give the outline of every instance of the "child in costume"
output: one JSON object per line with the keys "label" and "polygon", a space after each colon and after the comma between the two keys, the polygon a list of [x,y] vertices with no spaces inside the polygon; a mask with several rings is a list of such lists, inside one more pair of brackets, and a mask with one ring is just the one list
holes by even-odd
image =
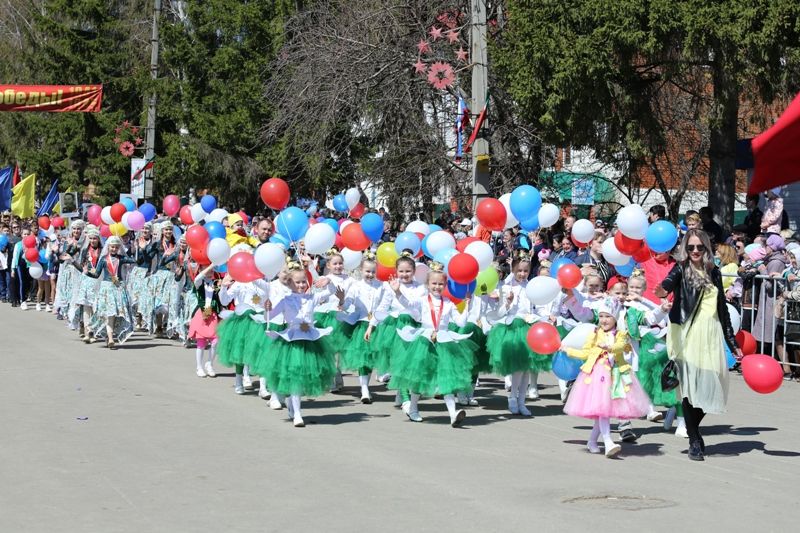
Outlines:
{"label": "child in costume", "polygon": [[85,224],[82,220],[75,220],[70,226],[70,235],[60,243],[58,256],[59,268],[54,304],[54,310],[60,319],[67,318],[74,287],[80,278],[81,273],[76,266],[77,261],[83,244]]}
{"label": "child in costume", "polygon": [[147,222],[133,241],[131,247],[131,254],[135,262],[128,275],[127,282],[127,287],[131,306],[137,317],[137,328],[141,328],[141,317],[138,309],[140,298],[146,294],[147,290],[147,283],[153,257],[150,254],[150,246],[152,239],[152,224]]}
{"label": "child in costume", "polygon": [[[326,275],[318,278],[314,283],[314,287],[323,291],[328,297],[315,312],[315,321],[318,328],[331,328],[332,332],[327,340],[335,350],[335,356],[340,355],[343,347],[347,346],[354,326],[338,319],[337,312],[338,302],[332,296],[340,287],[346,294],[354,281],[344,271],[344,259],[337,249],[333,248],[326,255]],[[340,368],[340,362],[337,356],[337,371],[330,392],[339,392],[343,386],[343,380]]]}
{"label": "child in costume", "polygon": [[198,306],[197,293],[194,289],[194,281],[201,269],[201,265],[192,257],[192,253],[185,244],[184,234],[179,241],[179,254],[176,261],[174,299],[178,301],[178,305],[172,305],[172,309],[175,310],[175,318],[171,319],[168,329],[177,333],[179,338],[183,341],[184,347],[189,347],[191,343],[188,333],[189,325]]}
{"label": "child in costume", "polygon": [[[196,373],[198,377],[217,377],[213,367],[213,362],[215,357],[217,341],[217,327],[219,320],[219,313],[222,308],[219,296],[219,280],[215,278],[213,265],[209,265],[197,274],[194,280],[193,285],[198,303],[189,326],[188,337],[196,341]],[[208,359],[203,363],[205,348],[208,348]]]}
{"label": "child in costume", "polygon": [[626,331],[617,329],[617,321],[621,308],[618,302],[608,297],[592,305],[598,317],[599,325],[590,336],[582,349],[565,348],[566,353],[570,356],[584,361],[580,373],[573,386],[564,408],[566,414],[590,419],[595,421],[587,446],[590,453],[599,453],[598,436],[603,436],[606,457],[612,457],[620,452],[621,447],[612,440],[610,430],[610,418],[630,419],[642,416],[647,412],[649,400],[624,357],[624,353],[629,350],[629,338]]}
{"label": "child in costume", "polygon": [[447,283],[442,264],[433,262],[427,277],[427,293],[424,297],[413,300],[407,299],[401,289],[401,282],[396,279],[390,281],[390,287],[399,301],[421,325],[417,327],[409,326],[398,328],[397,333],[406,348],[393,356],[390,388],[411,391],[410,400],[403,404],[403,410],[410,420],[416,422],[424,421],[418,412],[418,402],[421,395],[433,396],[438,393],[444,396],[452,427],[460,426],[466,416],[465,410],[456,410],[455,394],[469,390],[472,383],[472,370],[475,363],[474,356],[476,345],[469,340],[470,334],[460,334],[447,329],[451,320],[463,327],[466,323],[466,314],[459,313],[451,302],[442,296]]}
{"label": "child in costume", "polygon": [[147,249],[147,254],[151,256],[155,263],[154,270],[147,280],[147,293],[140,298],[139,307],[144,325],[152,335],[163,338],[166,334],[166,328],[169,322],[169,312],[174,294],[174,265],[179,253],[178,247],[174,235],[174,229],[170,220],[160,223],[160,238],[153,240]]}
{"label": "child in costume", "polygon": [[106,241],[107,252],[92,269],[86,271],[86,275],[91,278],[101,280],[94,302],[94,314],[99,320],[95,321],[93,336],[98,339],[106,338],[107,348],[116,350],[117,344],[123,344],[133,332],[133,323],[128,296],[123,278],[123,265],[135,263],[134,259],[120,255],[122,240],[116,236],[112,236]]}
{"label": "child in costume", "polygon": [[87,275],[89,271],[97,269],[100,263],[101,249],[99,230],[94,226],[86,226],[84,245],[79,255],[77,265],[82,273],[81,277],[77,279],[73,293],[73,297],[70,304],[70,319],[73,329],[77,329],[83,333],[82,340],[88,344],[94,343],[93,326],[92,322],[95,297],[99,288],[98,280]]}

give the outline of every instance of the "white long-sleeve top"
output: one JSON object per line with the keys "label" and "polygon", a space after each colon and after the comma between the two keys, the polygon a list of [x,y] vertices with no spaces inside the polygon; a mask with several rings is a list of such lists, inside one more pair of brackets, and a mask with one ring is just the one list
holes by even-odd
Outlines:
{"label": "white long-sleeve top", "polygon": [[204,302],[203,308],[210,308],[212,304],[215,289],[214,284],[214,280],[207,277],[200,271],[193,281],[195,287],[199,289],[202,284],[203,288]]}
{"label": "white long-sleeve top", "polygon": [[[292,293],[291,289],[276,279],[269,283],[269,298],[274,308],[277,304]],[[268,322],[275,324],[285,324],[285,319],[282,313],[276,313],[274,309],[267,313],[265,317]]]}
{"label": "white long-sleeve top", "polygon": [[347,293],[353,285],[354,279],[345,274],[340,275],[332,274],[327,274],[325,277],[330,281],[327,285],[318,291],[319,294],[323,294],[326,296],[321,300],[321,304],[315,311],[324,313],[338,310],[339,301],[335,294],[337,289],[341,288]]}
{"label": "white long-sleeve top", "polygon": [[[499,307],[497,313],[499,318],[497,323],[508,325],[518,318],[524,320],[529,323],[534,323],[539,321],[548,319],[550,315],[543,315],[529,299],[526,293],[527,281],[520,283],[513,279],[508,283],[504,282],[498,287],[499,301]],[[513,294],[512,302],[509,305],[508,298],[509,293]]]}
{"label": "white long-sleeve top", "polygon": [[[381,322],[389,316],[397,317],[401,314],[410,314],[407,309],[396,296],[390,285],[386,282],[384,285],[384,297],[379,306],[376,315],[378,322]],[[427,289],[421,284],[415,281],[407,284],[401,282],[400,289],[403,296],[409,301],[414,301],[420,299],[427,294]]]}
{"label": "white long-sleeve top", "polygon": [[[460,334],[449,331],[448,326],[453,321],[459,328],[467,324],[467,313],[459,313],[454,304],[448,300],[437,296],[427,294],[421,298],[410,300],[402,293],[399,298],[400,302],[414,319],[422,325],[418,328],[408,326],[397,330],[399,336],[406,342],[410,342],[423,335],[428,341],[445,342],[455,342],[468,338],[471,334]],[[433,317],[437,317],[438,324],[434,325]]]}
{"label": "white long-sleeve top", "polygon": [[287,327],[283,332],[266,331],[267,335],[273,338],[280,337],[287,341],[307,340],[314,341],[331,333],[332,328],[315,328],[314,323],[314,313],[316,308],[327,295],[322,293],[312,294],[305,294],[291,293],[272,306],[271,314],[282,314]]}
{"label": "white long-sleeve top", "polygon": [[[658,338],[664,337],[667,333],[668,321],[667,313],[663,311],[659,305],[645,298],[638,301],[627,302],[620,315],[618,322],[618,328],[624,330],[628,330],[628,326],[626,318],[627,312],[629,308],[634,308],[643,312],[645,324],[639,324],[639,335],[643,336],[647,334],[651,334]],[[640,341],[630,336],[629,343],[631,347],[631,351],[624,354],[626,360],[631,364],[633,371],[638,371],[638,367],[640,348]]]}
{"label": "white long-sleeve top", "polygon": [[235,314],[241,315],[248,311],[252,311],[259,314],[264,312],[264,304],[270,297],[271,288],[269,283],[264,280],[257,280],[247,283],[235,282],[229,287],[222,287],[219,296],[221,304],[226,306],[233,301],[235,306]]}
{"label": "white long-sleeve top", "polygon": [[485,333],[489,332],[491,328],[500,318],[497,313],[500,304],[498,299],[494,299],[486,295],[472,297],[465,311],[466,315],[466,322],[474,324],[480,327]]}
{"label": "white long-sleeve top", "polygon": [[378,308],[386,296],[385,293],[386,289],[384,284],[377,280],[368,281],[364,280],[358,280],[351,284],[346,295],[344,306],[345,312],[339,313],[339,318],[344,321],[352,325],[360,321],[368,321],[373,327],[378,324],[377,313]]}

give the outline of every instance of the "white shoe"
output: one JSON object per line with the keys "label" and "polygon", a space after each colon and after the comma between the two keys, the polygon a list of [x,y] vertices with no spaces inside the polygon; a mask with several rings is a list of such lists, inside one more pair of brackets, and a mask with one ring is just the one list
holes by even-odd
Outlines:
{"label": "white shoe", "polygon": [[528,399],[532,400],[536,400],[540,399],[538,388],[537,386],[529,386],[527,393],[527,395]]}
{"label": "white shoe", "polygon": [[523,416],[528,417],[532,416],[532,414],[530,410],[526,407],[524,403],[518,402],[518,410],[520,415]]}
{"label": "white shoe", "polygon": [[470,406],[474,407],[479,405],[477,400],[462,393],[457,395],[457,405],[462,406]]}
{"label": "white shoe", "polygon": [[605,442],[605,457],[610,458],[616,456],[621,450],[621,445],[617,444],[612,441]]}
{"label": "white shoe", "polygon": [[37,303],[36,306],[36,311],[42,312],[42,308],[41,303]]}
{"label": "white shoe", "polygon": [[245,390],[243,386],[241,385],[235,385],[234,389],[236,394],[239,395],[243,395],[245,394]]}
{"label": "white shoe", "polygon": [[48,304],[46,307],[45,311],[49,313],[53,312],[52,306]]}
{"label": "white shoe", "polygon": [[203,368],[199,368],[199,366],[196,370],[196,375],[201,378],[203,378],[207,377],[205,372]]}
{"label": "white shoe", "polygon": [[274,394],[276,395],[272,395],[269,404],[270,409],[275,410],[280,410],[284,407],[283,406],[281,402],[278,398],[278,395]]}
{"label": "white shoe", "polygon": [[416,422],[422,422],[423,420],[418,411],[411,411],[411,401],[407,401],[402,403],[402,410],[411,421]]}
{"label": "white shoe", "polygon": [[248,375],[244,375],[243,378],[243,386],[245,390],[253,390],[254,388],[251,377]]}
{"label": "white shoe", "polygon": [[455,416],[451,417],[451,427],[457,427],[461,425],[466,417],[466,412],[463,410],[458,410],[455,414]]}
{"label": "white shoe", "polygon": [[678,426],[678,427],[675,432],[675,436],[685,438],[689,438],[687,430],[685,426]]}
{"label": "white shoe", "polygon": [[24,311],[27,310],[28,310],[28,306],[27,302],[22,302],[20,306],[20,309]]}
{"label": "white shoe", "polygon": [[367,390],[362,390],[361,397],[361,403],[367,405],[372,404],[372,400],[370,392]]}
{"label": "white shoe", "polygon": [[661,422],[664,418],[663,413],[662,413],[658,411],[653,411],[647,415],[647,420],[651,422]]}
{"label": "white shoe", "polygon": [[384,384],[389,382],[391,378],[391,374],[387,373],[377,377],[377,381],[380,383],[384,383]]}
{"label": "white shoe", "polygon": [[506,392],[508,392],[511,390],[512,382],[511,377],[512,376],[508,375],[504,377],[504,387]]}
{"label": "white shoe", "polygon": [[664,418],[663,424],[665,431],[671,430],[674,420],[676,416],[676,411],[674,408],[670,408],[667,412],[666,416]]}
{"label": "white shoe", "polygon": [[260,382],[259,391],[259,397],[265,400],[271,398],[271,392],[266,388],[264,379],[262,378]]}
{"label": "white shoe", "polygon": [[602,452],[601,451],[597,443],[598,442],[588,442],[587,444],[587,448],[590,454],[599,454]]}
{"label": "white shoe", "polygon": [[305,427],[305,423],[300,415],[298,415],[293,417],[293,426],[297,428],[301,428]]}
{"label": "white shoe", "polygon": [[520,413],[518,402],[516,397],[509,397],[508,400],[508,408],[511,414],[514,415],[519,415]]}
{"label": "white shoe", "polygon": [[216,374],[210,361],[207,361],[204,366],[204,369],[207,376],[212,378],[216,377]]}

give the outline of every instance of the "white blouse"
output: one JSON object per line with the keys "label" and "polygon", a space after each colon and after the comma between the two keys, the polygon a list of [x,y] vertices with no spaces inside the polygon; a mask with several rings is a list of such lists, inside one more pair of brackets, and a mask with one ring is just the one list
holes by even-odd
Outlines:
{"label": "white blouse", "polygon": [[[409,301],[403,293],[399,298],[400,302],[409,312],[414,319],[422,325],[418,328],[407,326],[397,330],[398,335],[406,342],[411,342],[421,336],[433,342],[456,342],[470,337],[472,334],[461,334],[450,331],[448,327],[451,321],[459,327],[466,325],[467,319],[467,313],[459,313],[451,301],[430,294],[430,302],[428,295]],[[433,317],[437,317],[438,324],[434,325]]]}
{"label": "white blouse", "polygon": [[378,308],[385,297],[385,285],[376,279],[370,282],[360,280],[351,284],[345,299],[344,309],[348,311],[339,313],[339,319],[352,325],[359,321],[368,321],[372,326],[376,326],[378,323],[376,316]]}
{"label": "white blouse", "polygon": [[287,326],[282,332],[266,331],[267,335],[273,338],[280,337],[289,342],[301,340],[307,340],[314,341],[331,333],[332,328],[315,328],[314,311],[327,294],[319,293],[313,295],[305,294],[291,293],[272,307],[271,314],[282,314]]}

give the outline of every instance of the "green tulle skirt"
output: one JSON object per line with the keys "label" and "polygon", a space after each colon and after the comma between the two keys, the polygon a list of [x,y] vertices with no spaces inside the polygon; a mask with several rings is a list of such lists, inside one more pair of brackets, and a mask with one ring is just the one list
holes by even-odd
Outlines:
{"label": "green tulle skirt", "polygon": [[[666,338],[659,339],[647,334],[640,340],[638,357],[639,365],[636,375],[642,387],[650,398],[653,405],[668,407],[673,407],[680,403],[676,389],[666,392],[661,389],[661,373],[668,360],[668,353],[666,349]],[[658,343],[664,345],[660,350],[653,350]]]}
{"label": "green tulle skirt", "polygon": [[516,318],[510,325],[495,325],[487,336],[487,351],[489,355],[491,367],[495,373],[502,375],[531,371],[536,372],[544,372],[552,369],[552,356],[538,354],[531,351],[527,343],[527,333],[531,325],[521,319]]}
{"label": "green tulle skirt", "polygon": [[375,355],[374,367],[380,373],[390,372],[392,359],[395,354],[405,349],[403,340],[397,335],[397,330],[409,326],[417,328],[421,325],[408,314],[400,314],[397,318],[390,316],[377,326],[376,330],[372,334],[370,342],[373,346],[373,351]]}
{"label": "green tulle skirt", "polygon": [[472,386],[472,371],[476,364],[475,355],[478,346],[468,339],[457,342],[441,342],[433,343],[422,336],[409,343],[403,342],[404,349],[395,354],[392,359],[390,389],[405,390],[428,396],[470,391]]}
{"label": "green tulle skirt", "polygon": [[469,340],[476,345],[475,352],[476,365],[473,369],[473,375],[480,373],[491,373],[490,359],[486,347],[487,337],[482,328],[476,324],[468,322],[465,326],[460,328],[451,322],[450,327],[451,330],[462,334],[471,334]]}
{"label": "green tulle skirt", "polygon": [[340,353],[350,340],[354,327],[348,323],[338,319],[336,310],[323,313],[315,313],[314,315],[316,328],[324,328],[331,327],[332,331],[328,336],[328,344],[336,351],[333,353]]}
{"label": "green tulle skirt", "polygon": [[240,315],[234,314],[219,323],[217,327],[217,352],[220,363],[228,367],[232,367],[236,365],[246,365],[250,366],[262,351],[266,350],[271,340],[265,333],[265,323],[255,321],[251,318],[255,313],[251,309]]}
{"label": "green tulle skirt", "polygon": [[364,335],[368,328],[368,321],[359,321],[355,325],[351,333],[350,338],[344,349],[340,351],[340,364],[341,368],[346,370],[357,371],[363,368],[373,368],[375,365],[375,353],[373,347],[372,339],[368,342],[364,340]]}
{"label": "green tulle skirt", "polygon": [[274,340],[270,347],[270,357],[260,358],[258,364],[257,373],[266,379],[271,391],[284,395],[318,396],[329,390],[336,371],[335,361],[325,337],[316,341],[300,341],[288,342],[281,338]]}

